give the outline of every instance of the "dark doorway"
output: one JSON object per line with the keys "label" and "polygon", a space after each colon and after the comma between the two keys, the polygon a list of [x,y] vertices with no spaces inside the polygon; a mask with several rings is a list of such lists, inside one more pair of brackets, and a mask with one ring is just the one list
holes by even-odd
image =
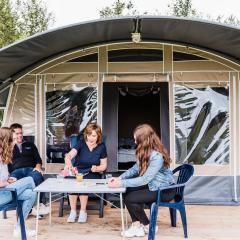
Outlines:
{"label": "dark doorway", "polygon": [[165,146],[169,149],[169,115],[168,92],[168,83],[163,82],[163,83],[156,82],[152,83],[148,82],[149,83],[104,83],[103,88],[103,132],[106,137],[106,142],[108,154],[108,171],[114,172],[120,170],[125,170],[132,166],[136,162],[135,153],[135,146],[133,136],[133,131],[137,125],[147,123],[151,125],[162,139]]}
{"label": "dark doorway", "polygon": [[152,91],[143,95],[131,94],[131,88],[125,93],[119,94],[118,120],[118,138],[133,138],[133,131],[137,125],[145,123],[150,124],[156,130],[159,135],[160,133],[160,91],[156,90],[154,92]]}
{"label": "dark doorway", "polygon": [[133,132],[136,127],[140,124],[146,123],[151,125],[156,131],[160,136],[160,87],[152,85],[149,85],[137,83],[133,85],[131,83],[124,87],[119,87],[118,119],[118,170],[125,170],[129,168],[136,162],[135,153],[135,145],[133,136]]}

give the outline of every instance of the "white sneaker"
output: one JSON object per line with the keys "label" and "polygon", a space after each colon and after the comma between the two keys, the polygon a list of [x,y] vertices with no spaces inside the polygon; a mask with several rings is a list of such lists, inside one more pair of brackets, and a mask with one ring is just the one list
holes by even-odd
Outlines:
{"label": "white sneaker", "polygon": [[143,226],[139,225],[140,226],[132,224],[131,227],[124,231],[126,232],[122,233],[124,232],[121,232],[121,236],[124,236],[129,238],[137,236],[135,237],[141,237],[145,236],[145,232],[144,231]]}
{"label": "white sneaker", "polygon": [[50,213],[50,208],[45,205],[42,203],[40,203],[39,212],[40,215],[46,215]]}
{"label": "white sneaker", "polygon": [[[37,220],[37,210],[34,208],[32,208],[31,215],[35,217]],[[39,214],[38,217],[38,219],[42,219],[43,217],[44,216]]]}
{"label": "white sneaker", "polygon": [[87,212],[80,210],[78,221],[78,222],[83,223],[85,223],[87,220]]}
{"label": "white sneaker", "polygon": [[[14,238],[21,238],[21,229],[18,225],[18,227],[14,228],[13,235]],[[26,226],[26,236],[28,237],[32,237],[36,236],[36,231],[32,229],[28,229]]]}
{"label": "white sneaker", "polygon": [[[147,235],[149,231],[149,224],[146,228],[146,226],[143,226],[144,231]],[[158,226],[156,224],[155,233],[159,232],[158,231]]]}
{"label": "white sneaker", "polygon": [[[50,208],[46,206],[42,203],[39,205],[39,215],[45,215],[49,214],[50,210]],[[34,216],[37,216],[37,207],[33,207],[32,210],[31,214]]]}
{"label": "white sneaker", "polygon": [[74,223],[76,220],[77,216],[76,211],[73,211],[71,210],[70,214],[67,220],[68,223]]}

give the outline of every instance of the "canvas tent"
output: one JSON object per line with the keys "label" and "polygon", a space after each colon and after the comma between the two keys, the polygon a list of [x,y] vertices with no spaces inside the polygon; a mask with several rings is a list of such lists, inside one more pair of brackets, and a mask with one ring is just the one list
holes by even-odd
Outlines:
{"label": "canvas tent", "polygon": [[[194,164],[196,173],[187,191],[187,201],[197,203],[238,204],[240,191],[239,178],[240,167],[239,154],[239,127],[240,29],[210,22],[166,17],[149,17],[143,16],[99,20],[72,25],[35,35],[25,40],[15,43],[0,50],[0,116],[3,125],[7,126],[15,121],[24,125],[24,135],[32,136],[44,160],[47,173],[57,172],[62,166],[62,159],[69,147],[70,140],[80,133],[89,121],[96,121],[102,125],[107,144],[109,161],[108,170],[112,172],[122,170],[134,162],[131,133],[133,127],[140,122],[147,122],[154,125],[171,155],[173,168],[186,161]],[[137,39],[132,38],[132,33],[137,34]]]}

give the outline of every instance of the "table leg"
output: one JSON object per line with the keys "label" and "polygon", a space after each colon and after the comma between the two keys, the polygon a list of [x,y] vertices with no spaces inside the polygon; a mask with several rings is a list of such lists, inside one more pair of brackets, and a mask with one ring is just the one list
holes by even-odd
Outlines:
{"label": "table leg", "polygon": [[49,206],[50,210],[49,215],[49,224],[51,227],[52,221],[52,195],[50,191],[49,194]]}
{"label": "table leg", "polygon": [[125,204],[124,207],[125,212],[124,210],[125,218],[125,227],[128,228],[128,224],[127,213],[127,209]]}
{"label": "table leg", "polygon": [[37,192],[37,209],[36,224],[36,240],[38,239],[38,231],[39,217],[39,210],[40,196],[40,192]]}
{"label": "table leg", "polygon": [[123,239],[125,239],[125,233],[124,235],[125,231],[124,217],[124,213],[123,202],[122,193],[120,193],[120,200],[121,214],[122,229],[123,235]]}

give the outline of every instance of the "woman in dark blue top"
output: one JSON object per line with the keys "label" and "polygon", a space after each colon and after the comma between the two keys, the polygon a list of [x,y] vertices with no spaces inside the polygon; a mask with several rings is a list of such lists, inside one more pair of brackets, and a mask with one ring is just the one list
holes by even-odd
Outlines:
{"label": "woman in dark blue top", "polygon": [[[107,167],[107,154],[105,145],[102,141],[102,133],[101,129],[97,124],[91,123],[85,128],[84,133],[84,139],[79,140],[77,144],[72,149],[67,155],[66,153],[65,159],[66,167],[70,168],[77,167],[78,171],[82,173],[88,173],[84,178],[93,178],[91,179],[101,178],[99,173],[104,171]],[[88,195],[81,195],[79,196],[81,207],[79,215],[78,222],[86,222],[87,218],[86,208],[88,200]],[[70,214],[67,221],[70,222],[75,222],[77,215],[76,211],[77,201],[78,195],[69,195],[71,210]],[[75,156],[75,160],[73,166],[71,161]]]}

